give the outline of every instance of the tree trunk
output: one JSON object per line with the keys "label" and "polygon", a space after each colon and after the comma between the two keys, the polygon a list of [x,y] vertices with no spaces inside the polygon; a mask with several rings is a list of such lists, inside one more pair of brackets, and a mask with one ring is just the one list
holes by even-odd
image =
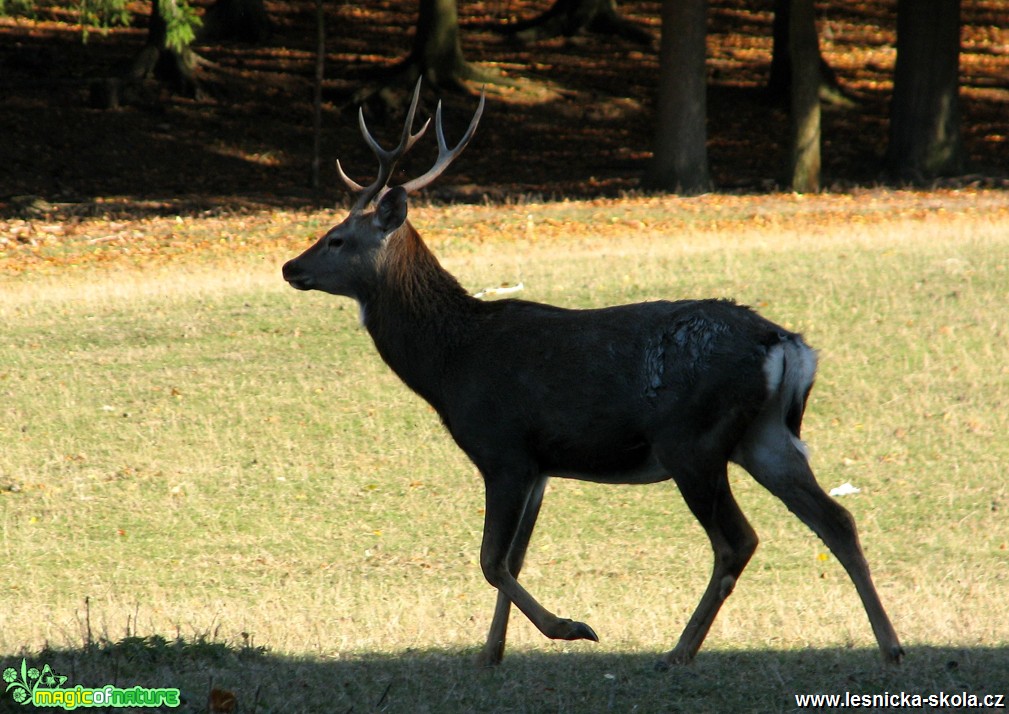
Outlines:
{"label": "tree trunk", "polygon": [[789,36],[792,74],[791,89],[791,140],[789,174],[792,190],[800,193],[817,192],[820,187],[821,158],[820,154],[821,118],[819,94],[820,78],[819,61],[820,57],[813,0],[790,0],[791,7]]}
{"label": "tree trunk", "polygon": [[380,70],[374,74],[375,80],[355,93],[351,101],[356,104],[380,104],[386,111],[401,109],[398,91],[388,91],[395,86],[408,85],[412,88],[418,78],[423,77],[428,85],[436,88],[465,91],[464,83],[468,81],[496,84],[510,84],[509,80],[491,71],[487,71],[467,61],[461,47],[458,17],[457,0],[420,0],[413,47],[409,55],[393,67]]}
{"label": "tree trunk", "polygon": [[[790,102],[792,77],[792,60],[790,36],[792,0],[774,0],[774,14],[772,30],[773,42],[772,57],[767,85],[767,94],[771,101],[777,104],[786,105]],[[817,48],[816,64],[819,70],[818,89],[821,101],[839,105],[853,105],[852,100],[846,96],[834,71],[825,61]]]}
{"label": "tree trunk", "polygon": [[399,69],[407,71],[410,80],[422,75],[434,86],[453,88],[458,87],[462,81],[483,78],[482,73],[465,59],[461,47],[458,21],[457,0],[420,0],[414,47],[410,55]]}
{"label": "tree trunk", "polygon": [[548,9],[536,17],[516,23],[505,28],[504,32],[522,42],[530,42],[562,36],[570,37],[584,31],[618,36],[633,42],[646,45],[652,45],[654,38],[650,32],[621,16],[618,11],[616,0],[556,0]]}
{"label": "tree trunk", "polygon": [[890,115],[890,134],[886,164],[890,173],[901,179],[918,182],[945,175],[963,172],[964,152],[961,133],[959,102],[960,0],[899,0],[897,12],[897,55]]}
{"label": "tree trunk", "polygon": [[687,194],[703,193],[711,189],[706,144],[706,46],[707,0],[664,0],[661,8],[662,26],[656,114],[656,129],[653,159],[646,178],[647,185],[658,189]]}
{"label": "tree trunk", "polygon": [[150,77],[166,84],[173,92],[195,99],[203,94],[196,76],[196,68],[200,57],[187,45],[180,49],[170,47],[168,41],[168,29],[159,6],[164,0],[156,0],[152,3],[147,42],[135,59],[125,80],[126,84],[133,84]]}

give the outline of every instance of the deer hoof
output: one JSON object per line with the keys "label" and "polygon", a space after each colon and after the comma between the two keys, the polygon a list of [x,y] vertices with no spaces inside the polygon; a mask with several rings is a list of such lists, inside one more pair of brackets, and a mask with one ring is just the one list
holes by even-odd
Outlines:
{"label": "deer hoof", "polygon": [[591,627],[584,623],[576,623],[579,629],[579,639],[586,639],[595,642],[599,642],[599,637]]}
{"label": "deer hoof", "polygon": [[590,626],[584,623],[575,621],[568,619],[564,619],[559,622],[558,632],[552,639],[575,640],[583,639],[598,642],[599,640],[598,636]]}
{"label": "deer hoof", "polygon": [[483,669],[496,667],[501,664],[503,657],[503,651],[497,648],[490,650],[484,648],[474,658],[474,664],[479,668]]}
{"label": "deer hoof", "polygon": [[668,653],[654,664],[654,668],[656,672],[666,672],[676,667],[688,665],[693,661],[693,656],[688,653],[681,653],[674,650]]}
{"label": "deer hoof", "polygon": [[906,653],[899,644],[893,646],[887,650],[884,650],[883,654],[886,662],[892,664],[897,665],[901,664]]}

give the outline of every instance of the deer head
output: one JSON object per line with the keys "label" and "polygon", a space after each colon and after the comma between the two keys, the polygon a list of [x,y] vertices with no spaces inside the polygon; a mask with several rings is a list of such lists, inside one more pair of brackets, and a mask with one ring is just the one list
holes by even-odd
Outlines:
{"label": "deer head", "polygon": [[[317,290],[353,298],[363,305],[377,284],[389,238],[407,223],[407,195],[426,187],[442,174],[467,145],[474,134],[485,105],[485,95],[481,95],[478,107],[464,135],[455,147],[449,148],[445,139],[442,122],[442,105],[439,100],[435,115],[435,126],[439,151],[435,163],[426,173],[401,185],[390,187],[389,183],[399,161],[424,134],[430,124],[429,118],[416,134],[412,130],[422,84],[418,81],[408,110],[399,144],[391,150],[384,149],[373,137],[366,125],[363,109],[359,111],[359,124],[363,137],[378,159],[379,167],[375,181],[367,186],[362,186],[349,177],[337,160],[337,170],[342,180],[357,197],[348,216],[303,253],[283,265],[283,277],[293,287],[300,290]],[[374,211],[368,208],[374,202]]]}

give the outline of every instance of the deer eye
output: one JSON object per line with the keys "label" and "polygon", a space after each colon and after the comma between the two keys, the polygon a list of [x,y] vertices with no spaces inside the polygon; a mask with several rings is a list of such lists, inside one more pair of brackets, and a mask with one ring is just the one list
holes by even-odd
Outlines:
{"label": "deer eye", "polygon": [[344,243],[344,239],[341,237],[332,237],[328,243],[328,247],[332,249],[338,249],[342,247]]}

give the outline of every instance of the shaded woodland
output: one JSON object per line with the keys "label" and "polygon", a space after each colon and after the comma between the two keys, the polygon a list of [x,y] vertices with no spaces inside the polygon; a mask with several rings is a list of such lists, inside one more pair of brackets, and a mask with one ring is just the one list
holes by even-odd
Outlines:
{"label": "shaded woodland", "polygon": [[[817,180],[802,190],[840,190],[878,182],[1004,186],[1009,169],[1009,14],[999,2],[958,3],[930,0],[947,13],[945,40],[901,25],[890,3],[725,2],[647,2],[601,3],[616,10],[619,26],[585,23],[550,36],[530,35],[529,19],[547,16],[557,5],[545,2],[459,3],[455,43],[475,73],[455,83],[429,76],[422,112],[431,112],[439,95],[445,100],[449,138],[471,110],[481,85],[488,87],[488,114],[466,156],[431,194],[446,200],[494,200],[519,196],[595,196],[647,189],[677,190],[678,180],[656,179],[654,153],[661,151],[662,128],[675,126],[663,111],[662,76],[685,77],[662,72],[669,52],[694,52],[692,87],[704,90],[703,140],[682,126],[665,136],[703,151],[706,173],[692,191],[762,192],[797,186],[791,157],[802,128],[792,120],[816,110]],[[395,74],[415,54],[424,30],[416,3],[323,4],[325,54],[321,89],[320,188],[310,187],[319,8],[312,2],[266,2],[267,30],[242,34],[203,33],[191,44],[196,87],[165,81],[171,72],[137,68],[152,35],[151,12],[135,11],[128,26],[90,33],[85,44],[72,16],[53,11],[28,18],[0,18],[0,136],[0,209],[8,214],[60,205],[85,211],[160,210],[238,205],[314,205],[343,200],[333,161],[339,157],[354,175],[366,177],[374,162],[356,131],[356,106],[362,100],[378,136],[398,122],[411,78]],[[957,102],[956,122],[939,127],[955,138],[958,156],[946,166],[906,171],[905,137],[893,136],[892,102],[896,96],[916,126],[935,132],[920,116],[936,98],[913,83],[922,77],[938,77]],[[805,91],[804,98],[780,89],[781,6],[792,11],[787,57],[811,72],[785,70]],[[663,23],[692,23],[705,33],[703,62],[697,62],[698,34],[693,34],[693,50],[661,41]],[[929,49],[951,37],[958,52],[954,66]],[[917,40],[898,61],[898,34]],[[903,100],[893,81],[901,73],[910,74]],[[417,164],[430,159],[418,146]],[[210,5],[195,6],[206,20]],[[913,24],[913,13],[904,12],[903,24]]]}

